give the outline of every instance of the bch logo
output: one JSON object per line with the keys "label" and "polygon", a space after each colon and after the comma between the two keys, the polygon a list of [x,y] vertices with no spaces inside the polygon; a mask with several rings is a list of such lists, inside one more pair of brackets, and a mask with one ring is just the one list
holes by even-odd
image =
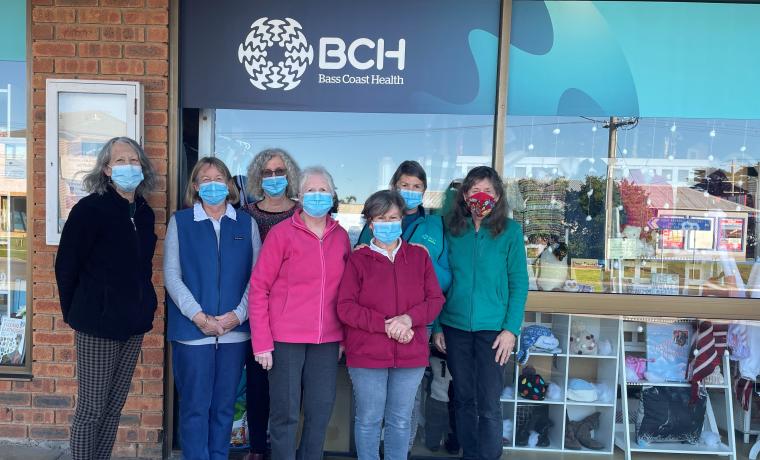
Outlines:
{"label": "bch logo", "polygon": [[[307,68],[314,61],[314,50],[307,42],[300,23],[292,18],[278,19],[265,18],[255,20],[244,42],[238,45],[238,61],[245,66],[252,85],[261,90],[273,89],[292,90],[298,86]],[[377,69],[382,70],[387,67],[386,61],[395,60],[395,67],[400,71],[405,70],[405,56],[406,42],[404,38],[399,39],[395,49],[388,49],[383,38],[372,40],[368,38],[359,38],[348,43],[339,37],[320,37],[319,42],[318,68],[326,70],[340,70],[347,67],[359,70]],[[319,74],[319,83],[366,83],[403,84],[403,78],[399,75],[390,77],[346,74],[340,76]],[[279,60],[273,56],[280,52],[284,58]]]}
{"label": "bch logo", "polygon": [[[296,20],[290,18],[278,19],[260,18],[252,24],[251,29],[244,42],[239,45],[238,56],[240,63],[244,65],[251,78],[249,80],[253,86],[261,90],[274,89],[282,89],[286,92],[297,87],[307,67],[313,60],[313,49],[307,42],[301,26]],[[275,46],[284,49],[284,59],[275,62],[267,58]]]}

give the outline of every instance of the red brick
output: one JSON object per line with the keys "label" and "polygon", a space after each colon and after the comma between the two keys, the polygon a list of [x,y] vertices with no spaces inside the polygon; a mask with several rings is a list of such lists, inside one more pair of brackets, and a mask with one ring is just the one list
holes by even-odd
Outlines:
{"label": "red brick", "polygon": [[67,409],[65,410],[55,410],[55,423],[57,424],[70,425],[74,414],[74,410]]}
{"label": "red brick", "polygon": [[32,322],[32,326],[34,330],[39,331],[49,331],[53,329],[53,317],[46,315],[41,315],[37,314],[39,315],[34,315]]}
{"label": "red brick", "polygon": [[101,6],[113,6],[125,8],[131,8],[144,7],[145,4],[145,0],[101,0]]}
{"label": "red brick", "polygon": [[84,8],[79,10],[79,22],[82,23],[111,24],[121,24],[121,12],[117,9],[99,8],[95,9],[89,8]]}
{"label": "red brick", "polygon": [[160,42],[167,43],[169,38],[169,33],[168,28],[162,27],[151,27],[146,29],[146,38],[148,42]]}
{"label": "red brick", "polygon": [[146,427],[159,428],[163,426],[163,413],[147,413],[143,412],[141,416],[141,426]]}
{"label": "red brick", "polygon": [[36,314],[43,313],[60,313],[61,311],[60,303],[58,301],[50,300],[34,300],[33,305],[34,311]]}
{"label": "red brick", "polygon": [[123,16],[125,24],[136,24],[159,25],[163,25],[168,24],[168,10],[141,10],[139,11],[125,11]]}
{"label": "red brick", "polygon": [[[13,382],[13,386],[14,390],[18,391],[42,393],[54,393],[55,387],[55,379],[35,378],[30,381],[17,381]],[[37,356],[41,348],[49,348],[52,358],[52,348],[48,347],[37,347],[35,346],[33,351],[35,360],[37,360]]]}
{"label": "red brick", "polygon": [[0,381],[0,392],[6,392],[11,390],[12,386],[12,382],[8,380],[2,380],[4,381]]}
{"label": "red brick", "polygon": [[[41,363],[34,362],[32,367],[34,375],[48,377],[67,377],[72,378],[75,374],[75,369],[74,364]],[[57,388],[60,392],[60,383],[57,383]]]}
{"label": "red brick", "polygon": [[56,379],[56,393],[61,394],[76,394],[78,387],[78,383],[76,379]]}
{"label": "red brick", "polygon": [[5,407],[4,408],[0,408],[0,423],[4,423],[13,421],[12,420],[12,412],[11,408]]}
{"label": "red brick", "polygon": [[168,79],[164,77],[135,77],[134,80],[141,82],[143,86],[145,92],[155,92],[166,93],[168,86]]}
{"label": "red brick", "polygon": [[74,337],[73,332],[35,332],[33,334],[33,343],[36,345],[63,345],[74,346]]}
{"label": "red brick", "polygon": [[165,126],[145,126],[145,142],[166,142],[168,138],[167,129]]}
{"label": "red brick", "polygon": [[0,424],[0,438],[27,438],[27,426],[19,424]]}
{"label": "red brick", "polygon": [[15,423],[36,424],[51,424],[55,423],[55,414],[53,410],[47,409],[13,409],[13,420]]}
{"label": "red brick", "polygon": [[81,43],[78,47],[80,57],[107,57],[116,58],[121,57],[121,45],[112,43]]}
{"label": "red brick", "polygon": [[141,42],[145,41],[145,29],[141,27],[119,26],[102,27],[102,37],[104,41],[116,41],[120,42],[124,41]]}
{"label": "red brick", "polygon": [[169,6],[169,1],[167,0],[147,0],[146,5],[149,8],[168,8]]}
{"label": "red brick", "polygon": [[104,74],[131,75],[142,75],[145,71],[145,65],[143,61],[134,59],[130,60],[122,59],[118,60],[110,59],[101,59],[101,73]]}
{"label": "red brick", "polygon": [[98,61],[95,59],[73,59],[61,58],[55,60],[55,73],[73,73],[77,74],[90,73],[97,73],[98,69]]}
{"label": "red brick", "polygon": [[150,60],[146,62],[146,66],[145,73],[148,75],[159,75],[164,76],[168,75],[168,62],[164,60]]}
{"label": "red brick", "polygon": [[145,106],[146,110],[155,110],[168,109],[168,95],[164,94],[145,94]]}
{"label": "red brick", "polygon": [[[35,298],[52,298],[55,292],[52,284],[48,283],[34,283],[34,289],[33,293]],[[39,259],[42,254],[37,254],[37,259]]]}
{"label": "red brick", "polygon": [[69,427],[47,426],[29,426],[29,437],[33,439],[49,441],[52,440],[69,440]]}
{"label": "red brick", "polygon": [[148,334],[144,336],[142,345],[143,349],[148,348],[163,348],[164,344],[164,338],[162,335]]}
{"label": "red brick", "polygon": [[45,56],[66,57],[70,57],[76,55],[76,46],[72,43],[50,42],[35,42],[32,46],[32,51],[34,56]]}
{"label": "red brick", "polygon": [[142,393],[146,396],[162,396],[164,393],[164,382],[159,380],[153,381],[146,380],[142,382]]}
{"label": "red brick", "polygon": [[46,40],[53,39],[54,33],[54,29],[52,25],[48,25],[34,24],[32,27],[32,36],[33,40]]}
{"label": "red brick", "polygon": [[[33,57],[33,72],[38,73],[52,73],[54,70],[54,60],[50,58],[41,58]],[[44,102],[44,95],[43,97],[43,104]]]}
{"label": "red brick", "polygon": [[43,362],[49,362],[53,361],[53,348],[51,347],[35,346],[33,350],[33,357],[34,361]]}
{"label": "red brick", "polygon": [[98,6],[98,0],[55,0],[55,4],[59,6]]}
{"label": "red brick", "polygon": [[52,7],[48,8],[36,7],[32,11],[32,19],[34,23],[71,23],[75,22],[76,14],[74,8],[58,8]]}
{"label": "red brick", "polygon": [[72,362],[76,361],[76,354],[74,348],[55,348],[55,362]]}
{"label": "red brick", "polygon": [[125,403],[124,410],[131,411],[158,411],[162,409],[163,405],[163,401],[161,397],[133,396],[135,397],[129,397]]}
{"label": "red brick", "polygon": [[53,0],[32,0],[32,5],[39,6],[48,6],[53,4]]}
{"label": "red brick", "polygon": [[164,360],[164,353],[163,349],[146,349],[141,351],[142,357],[142,364],[154,364],[158,365],[163,364]]}
{"label": "red brick", "polygon": [[[49,252],[34,252],[33,255],[33,264],[40,264],[50,266],[54,263],[54,254]],[[40,124],[39,124],[35,126],[39,126],[45,126]],[[35,291],[35,296],[37,293]],[[34,287],[37,288],[38,286]]]}
{"label": "red brick", "polygon": [[127,44],[124,48],[124,53],[125,57],[130,58],[155,59],[168,59],[168,45],[164,44]]}
{"label": "red brick", "polygon": [[71,329],[69,325],[65,323],[62,316],[58,316],[54,318],[54,328],[52,328],[56,331],[67,331],[71,330]]}
{"label": "red brick", "polygon": [[99,29],[97,26],[85,25],[70,26],[67,25],[63,26],[56,26],[55,34],[56,39],[62,40],[91,41],[98,40],[100,37]]}

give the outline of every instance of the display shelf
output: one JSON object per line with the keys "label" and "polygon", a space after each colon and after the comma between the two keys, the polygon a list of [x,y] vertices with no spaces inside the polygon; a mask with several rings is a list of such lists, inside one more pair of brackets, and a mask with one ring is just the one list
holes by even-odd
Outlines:
{"label": "display shelf", "polygon": [[[531,351],[526,365],[534,366],[537,374],[542,376],[547,384],[554,383],[559,387],[561,398],[554,400],[533,401],[521,398],[517,392],[520,373],[522,368],[510,362],[510,370],[505,372],[505,385],[515,387],[515,398],[502,398],[503,418],[518,421],[523,407],[532,406],[548,411],[549,417],[553,424],[549,431],[549,446],[545,447],[518,446],[513,439],[503,445],[505,450],[561,453],[565,454],[598,455],[610,455],[614,446],[613,428],[616,400],[588,402],[574,401],[567,398],[568,381],[572,378],[580,378],[595,384],[603,383],[609,387],[613,395],[617,384],[618,362],[618,340],[621,318],[603,318],[588,316],[527,312],[524,327],[536,324],[548,327],[558,340],[561,353],[554,354],[541,351]],[[600,427],[594,435],[605,445],[605,449],[598,451],[587,449],[576,450],[566,449],[564,445],[567,416],[572,420],[577,416],[590,414],[596,411],[600,412]],[[609,342],[611,354],[579,355],[570,352],[571,328],[573,324],[582,326],[590,334]],[[513,438],[519,429],[515,422]]]}
{"label": "display shelf", "polygon": [[[624,321],[620,330],[619,384],[621,399],[621,422],[615,424],[614,443],[625,452],[625,460],[632,460],[633,453],[652,453],[721,456],[736,460],[736,450],[734,434],[733,393],[728,383],[702,385],[707,391],[705,415],[703,429],[720,434],[721,444],[716,447],[709,447],[703,444],[691,444],[672,442],[654,442],[645,447],[637,445],[635,429],[631,421],[629,406],[638,404],[638,401],[629,401],[628,389],[634,387],[659,387],[688,388],[692,385],[688,382],[652,382],[644,381],[628,382],[625,366],[625,358],[627,354],[642,356],[646,351],[643,333],[644,329],[638,319],[634,321]],[[724,400],[722,415],[725,420],[725,435],[720,433],[711,399],[717,395]],[[730,382],[729,356],[727,351],[722,357],[720,366],[724,382]]]}
{"label": "display shelf", "polygon": [[[670,443],[656,443],[646,447],[632,446],[628,449],[632,452],[649,453],[665,453],[678,454],[701,455],[712,455],[736,458],[735,453],[730,446],[723,443],[717,448],[714,447],[708,448],[704,445],[700,444]],[[618,429],[615,433],[615,443],[619,446],[625,443],[625,434],[623,430]],[[631,439],[635,438],[635,433],[631,430],[628,435]]]}

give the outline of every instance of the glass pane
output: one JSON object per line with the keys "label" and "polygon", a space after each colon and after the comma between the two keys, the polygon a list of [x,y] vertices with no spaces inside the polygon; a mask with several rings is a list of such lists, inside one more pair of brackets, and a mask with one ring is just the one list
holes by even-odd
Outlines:
{"label": "glass pane", "polygon": [[424,199],[424,205],[429,208],[441,208],[444,193],[453,179],[463,178],[472,167],[491,164],[493,116],[454,115],[380,114],[216,110],[215,154],[227,164],[233,175],[245,175],[248,164],[256,153],[266,148],[279,147],[291,153],[302,168],[311,165],[323,165],[334,177],[341,205],[337,217],[355,242],[362,228],[360,214],[364,200],[375,191],[388,188],[391,177],[399,163],[405,160],[416,160],[425,168],[428,178],[428,187]]}
{"label": "glass pane", "polygon": [[618,137],[618,157],[614,165],[616,186],[621,196],[621,205],[615,211],[619,225],[610,243],[626,242],[632,250],[609,255],[615,258],[615,292],[646,294],[732,297],[760,297],[760,266],[757,262],[758,186],[758,170],[760,166],[760,120],[669,119],[643,118],[631,130],[621,130]]}
{"label": "glass pane", "polygon": [[59,232],[61,231],[71,209],[78,200],[87,195],[82,186],[83,176],[93,168],[97,154],[102,146],[114,136],[127,136],[127,97],[123,94],[71,93],[59,93],[58,141],[59,145]]}
{"label": "glass pane", "polygon": [[607,130],[603,129],[602,122],[578,117],[542,117],[508,116],[505,137],[504,176],[508,205],[513,218],[523,225],[529,266],[530,286],[531,290],[589,292],[606,292],[608,288],[604,275],[604,247],[607,174]]}
{"label": "glass pane", "polygon": [[0,8],[15,26],[5,31],[7,40],[0,41],[0,366],[21,366],[25,364],[27,341],[26,313],[27,301],[26,293],[28,252],[26,203],[27,177],[27,78],[25,57],[25,2],[11,2],[7,8]]}

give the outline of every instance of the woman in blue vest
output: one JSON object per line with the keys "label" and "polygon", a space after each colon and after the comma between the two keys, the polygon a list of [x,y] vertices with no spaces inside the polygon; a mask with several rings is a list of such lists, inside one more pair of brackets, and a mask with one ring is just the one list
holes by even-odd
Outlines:
{"label": "woman in blue vest", "polygon": [[220,159],[207,157],[199,160],[192,171],[185,198],[188,208],[176,212],[169,222],[165,241],[164,274],[168,294],[168,338],[172,343],[172,356],[175,381],[179,394],[179,431],[184,460],[227,460],[235,400],[249,344],[250,332],[248,325],[248,289],[252,266],[256,260],[261,246],[257,225],[246,212],[236,212],[232,204],[238,201],[238,193],[228,169]]}
{"label": "woman in blue vest", "polygon": [[[444,226],[442,216],[431,214],[422,207],[423,197],[427,187],[427,179],[425,169],[416,161],[407,160],[401,163],[393,175],[390,182],[390,189],[398,191],[404,199],[406,204],[402,221],[402,239],[407,242],[424,246],[430,256],[441,290],[445,295],[451,283],[451,275],[444,233]],[[416,435],[420,413],[420,406],[422,397],[421,390],[418,390],[412,415],[409,450],[411,450]],[[357,246],[369,244],[373,236],[368,224],[363,228],[358,241]],[[432,327],[428,327],[428,334],[432,332]]]}

